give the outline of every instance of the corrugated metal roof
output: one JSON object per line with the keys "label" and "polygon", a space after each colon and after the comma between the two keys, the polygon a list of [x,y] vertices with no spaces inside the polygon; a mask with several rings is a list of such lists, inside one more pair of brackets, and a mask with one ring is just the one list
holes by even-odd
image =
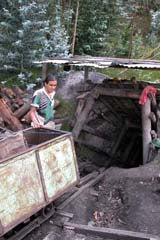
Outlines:
{"label": "corrugated metal roof", "polygon": [[97,57],[91,57],[75,56],[77,57],[65,58],[53,58],[45,59],[40,61],[36,61],[33,63],[38,64],[48,63],[57,64],[65,64],[77,66],[90,67],[102,68],[115,67],[127,68],[144,69],[160,69],[160,61],[156,60],[152,60],[146,59],[148,60],[138,59],[129,59],[117,58]]}

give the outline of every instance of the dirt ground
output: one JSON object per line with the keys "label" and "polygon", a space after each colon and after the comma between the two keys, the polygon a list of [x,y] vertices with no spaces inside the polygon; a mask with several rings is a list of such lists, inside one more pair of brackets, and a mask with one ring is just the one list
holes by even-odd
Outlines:
{"label": "dirt ground", "polygon": [[[141,232],[156,235],[160,237],[160,230],[159,226],[160,218],[160,164],[156,162],[141,167],[129,169],[123,169],[115,167],[109,168],[105,176],[98,184],[91,188],[87,189],[66,207],[63,210],[74,214],[73,218],[70,222],[81,224],[85,224],[91,226],[105,227],[109,228],[127,230]],[[35,239],[44,240],[92,240],[101,239],[100,237],[90,236],[86,236],[82,234],[77,234],[70,230],[65,230],[61,227],[61,223],[65,220],[61,217],[52,216],[50,220],[43,224],[39,229],[35,230],[24,239],[27,240],[37,240]]]}

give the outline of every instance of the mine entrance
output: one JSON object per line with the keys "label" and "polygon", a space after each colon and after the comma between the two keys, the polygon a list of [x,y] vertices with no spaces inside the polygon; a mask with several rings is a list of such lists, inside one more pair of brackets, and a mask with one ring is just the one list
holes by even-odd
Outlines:
{"label": "mine entrance", "polygon": [[[158,122],[156,117],[157,111],[157,105],[155,96],[151,96],[150,87],[152,88],[150,84],[145,82],[137,82],[135,83],[129,80],[123,80],[121,81],[113,79],[108,79],[103,81],[103,83],[99,84],[88,83],[88,84],[84,92],[77,98],[79,99],[76,115],[76,121],[73,130],[73,135],[76,141],[89,147],[100,153],[100,159],[102,152],[106,154],[106,158],[104,162],[111,166],[119,166],[125,168],[137,167],[153,160],[153,153],[151,132],[158,132],[157,128]],[[143,91],[144,97],[144,101],[149,102],[141,105],[140,100]],[[144,94],[144,92],[149,86],[149,91]]]}
{"label": "mine entrance", "polygon": [[[89,68],[127,68],[148,70],[152,69],[156,70],[160,69],[160,65],[158,61],[153,60],[113,58],[106,57],[76,56],[67,59],[59,58],[60,59],[54,58],[37,62],[43,64],[42,75],[46,77],[47,67],[46,67],[48,63],[57,64],[65,64],[65,66],[84,67],[84,80],[82,88],[79,92],[78,103],[76,114],[76,118],[73,125],[72,133],[75,141],[88,147],[93,149],[97,152],[106,156],[104,163],[108,163],[110,165],[119,165],[127,168],[134,167],[147,163],[154,159],[155,153],[152,147],[152,142],[153,138],[160,138],[159,124],[160,114],[160,108],[158,104],[160,99],[160,91],[159,93],[160,84],[155,82],[149,83],[145,81],[139,81],[133,76],[130,80],[122,79],[112,79],[108,78],[100,82],[98,78],[93,82],[88,83],[89,77]],[[146,90],[145,94],[146,102],[142,105],[139,104],[139,100],[143,90]],[[152,95],[147,89],[147,87],[153,88],[158,93]],[[151,132],[155,132],[151,137]]]}

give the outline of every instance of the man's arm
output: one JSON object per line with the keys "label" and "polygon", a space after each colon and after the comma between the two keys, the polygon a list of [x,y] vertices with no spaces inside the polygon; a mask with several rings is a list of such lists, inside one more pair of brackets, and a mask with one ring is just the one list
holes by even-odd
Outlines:
{"label": "man's arm", "polygon": [[39,122],[37,117],[36,116],[37,108],[33,106],[31,106],[30,113],[30,115],[33,125],[34,128],[38,128],[42,126],[43,125],[39,123],[41,122]]}

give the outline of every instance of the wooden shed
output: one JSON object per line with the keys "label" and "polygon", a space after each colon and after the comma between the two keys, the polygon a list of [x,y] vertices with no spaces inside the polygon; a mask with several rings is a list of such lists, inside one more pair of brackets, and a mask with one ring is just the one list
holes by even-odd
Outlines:
{"label": "wooden shed", "polygon": [[88,78],[88,73],[89,67],[100,68],[106,68],[110,67],[119,68],[127,68],[149,70],[160,70],[160,61],[152,60],[143,60],[127,59],[98,57],[75,57],[68,59],[45,59],[36,63],[43,63],[43,78],[46,74],[47,68],[47,63],[71,65],[84,67],[84,85],[79,93],[77,105],[77,109],[75,115],[75,121],[72,132],[75,141],[79,142],[106,154],[108,161],[112,164],[117,161],[121,163],[128,162],[129,167],[141,165],[153,160],[157,152],[158,146],[154,143],[159,140],[160,136],[160,119],[160,90],[159,92],[160,83],[153,82],[141,81],[136,80],[134,77],[130,80],[124,79],[107,79],[100,83],[93,84]]}

